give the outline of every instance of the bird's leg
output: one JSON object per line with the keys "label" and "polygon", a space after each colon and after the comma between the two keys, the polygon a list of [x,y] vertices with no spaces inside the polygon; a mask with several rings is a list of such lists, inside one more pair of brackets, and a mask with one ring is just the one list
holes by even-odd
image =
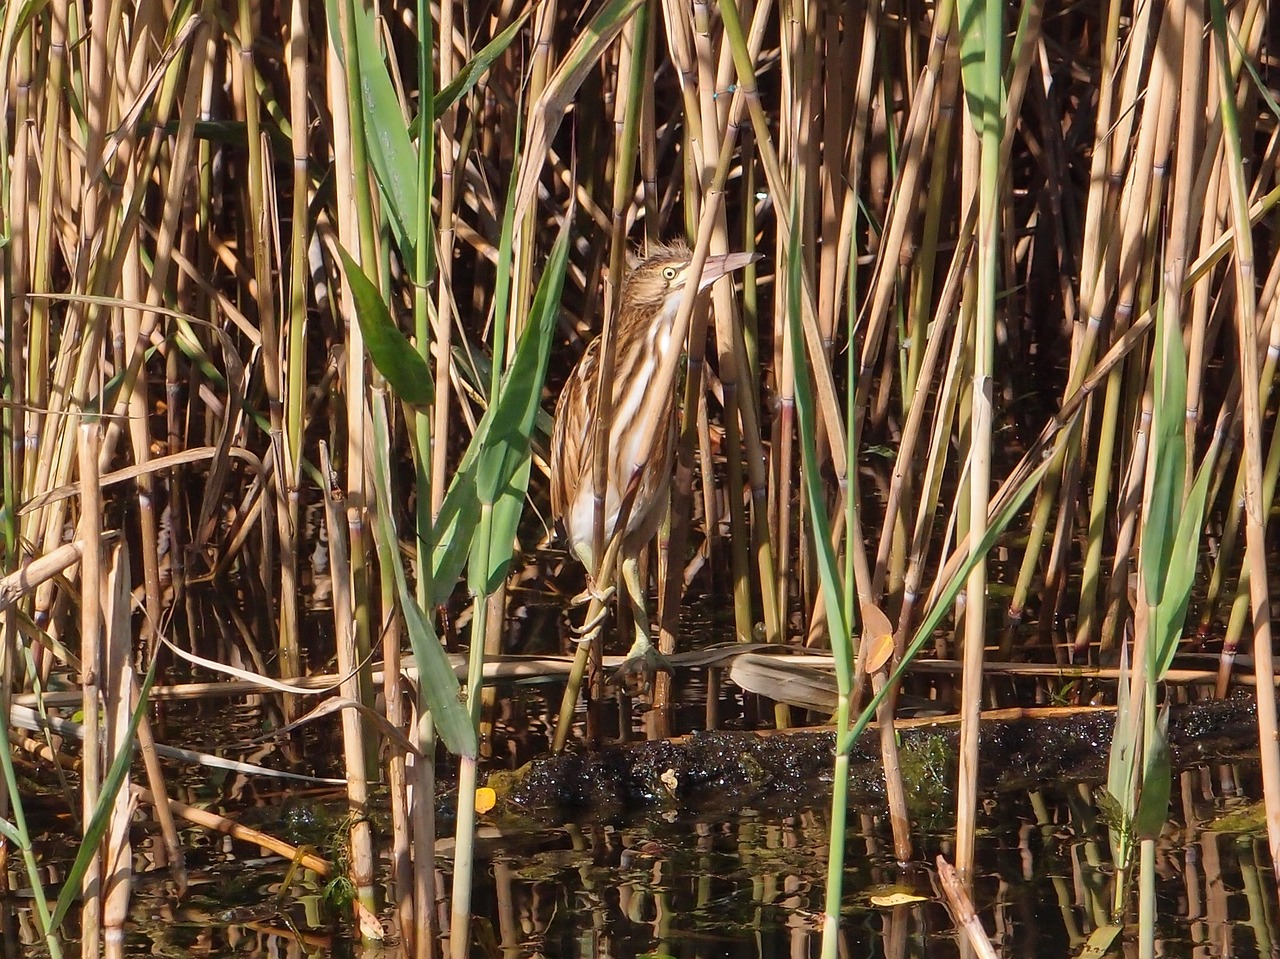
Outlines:
{"label": "bird's leg", "polygon": [[[590,602],[584,624],[574,631],[578,634],[578,642],[585,643],[599,635],[607,612],[605,605],[615,593],[614,578],[618,557],[625,535],[631,509],[638,494],[642,472],[638,467],[633,473],[620,505],[614,531],[605,548],[603,558],[598,568],[593,564],[592,547],[584,543],[574,547],[575,553],[588,571],[588,588],[571,601],[571,606]],[[597,576],[593,577],[590,572],[597,568]]]}
{"label": "bird's leg", "polygon": [[[573,630],[579,643],[587,643],[599,635],[607,614],[607,602],[616,592],[614,580],[617,557],[621,542],[621,535],[615,535],[608,545],[596,578],[588,574],[588,588],[571,601],[573,606],[590,603],[583,624]],[[584,565],[589,571],[594,567],[590,559],[590,548],[585,545],[575,549]]]}
{"label": "bird's leg", "polygon": [[647,686],[651,684],[652,677],[659,669],[672,672],[671,664],[651,641],[645,591],[640,580],[638,557],[628,556],[622,560],[622,576],[631,609],[635,630],[635,639],[623,663],[611,678],[611,682],[618,682],[628,674],[638,672],[643,674]]}
{"label": "bird's leg", "polygon": [[[594,566],[590,559],[589,546],[575,547],[575,553],[588,571],[586,588],[571,599],[569,604],[572,608],[594,602],[602,607],[616,593],[610,564],[601,564],[598,577],[590,573]],[[616,549],[611,553],[616,562]],[[606,561],[611,555],[606,551]]]}

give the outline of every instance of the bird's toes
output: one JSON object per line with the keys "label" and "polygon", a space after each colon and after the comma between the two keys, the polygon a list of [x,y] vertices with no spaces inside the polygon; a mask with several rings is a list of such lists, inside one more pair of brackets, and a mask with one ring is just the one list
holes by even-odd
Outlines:
{"label": "bird's toes", "polygon": [[642,688],[647,691],[651,687],[657,672],[663,671],[674,675],[673,663],[650,643],[634,645],[623,663],[610,675],[609,683],[613,685],[631,685],[632,680],[639,680]]}
{"label": "bird's toes", "polygon": [[601,605],[595,615],[591,615],[579,626],[571,628],[577,642],[582,643],[591,641],[599,634],[608,615],[608,609]]}
{"label": "bird's toes", "polygon": [[603,606],[616,594],[616,588],[610,585],[603,590],[598,590],[591,584],[585,589],[570,600],[570,607],[585,605],[593,601],[597,602]]}

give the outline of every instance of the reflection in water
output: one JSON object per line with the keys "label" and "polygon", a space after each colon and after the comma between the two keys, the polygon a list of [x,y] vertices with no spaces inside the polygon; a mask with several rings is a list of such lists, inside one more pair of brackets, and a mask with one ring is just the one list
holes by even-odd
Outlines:
{"label": "reflection in water", "polygon": [[[483,835],[477,881],[474,955],[505,957],[755,957],[769,959],[818,955],[827,843],[826,811],[746,809],[710,818],[673,806],[625,819],[544,823],[516,819],[490,823]],[[1106,833],[1085,783],[989,797],[982,819],[975,899],[983,924],[1005,956],[1053,959],[1079,954],[1091,932],[1107,921],[1112,879]],[[228,839],[190,836],[192,893],[179,903],[155,859],[159,839],[146,834],[136,845],[139,877],[128,947],[133,955],[270,957],[398,955],[394,943],[374,953],[337,935],[322,906],[323,887],[311,877]],[[1265,828],[1249,797],[1261,795],[1260,779],[1252,767],[1220,766],[1184,770],[1175,783],[1173,817],[1161,837],[1158,855],[1158,947],[1166,956],[1270,956],[1276,943],[1274,874],[1265,867]],[[961,954],[952,921],[936,896],[930,864],[938,853],[952,855],[944,831],[920,840],[921,863],[898,867],[880,810],[862,810],[850,832],[843,922],[845,955],[938,958]],[[3,900],[5,956],[42,956],[30,903],[20,895]],[[49,832],[38,854],[53,872],[66,867],[71,848]],[[440,846],[447,879],[448,842]]]}

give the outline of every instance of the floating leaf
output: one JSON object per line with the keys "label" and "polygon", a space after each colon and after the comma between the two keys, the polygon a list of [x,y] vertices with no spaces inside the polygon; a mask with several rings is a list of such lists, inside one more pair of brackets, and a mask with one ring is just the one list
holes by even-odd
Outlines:
{"label": "floating leaf", "polygon": [[870,897],[870,902],[877,907],[888,908],[928,901],[927,897],[901,892],[895,892],[887,895],[874,895]]}

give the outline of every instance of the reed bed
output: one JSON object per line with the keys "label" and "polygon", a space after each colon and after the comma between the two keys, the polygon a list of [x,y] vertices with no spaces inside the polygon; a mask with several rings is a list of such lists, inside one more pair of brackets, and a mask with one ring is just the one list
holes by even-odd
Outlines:
{"label": "reed bed", "polygon": [[[683,237],[700,256],[747,249],[767,256],[693,314],[670,515],[649,561],[663,653],[686,650],[678,613],[690,582],[731,612],[735,639],[832,651],[839,737],[824,955],[836,955],[843,832],[840,762],[877,707],[887,719],[901,678],[917,654],[964,662],[960,678],[933,691],[964,715],[955,858],[960,892],[971,879],[978,711],[1008,688],[983,679],[987,660],[1121,665],[1116,747],[1109,781],[1117,867],[1113,916],[1131,907],[1126,877],[1136,870],[1147,931],[1156,838],[1169,801],[1163,681],[1181,650],[1219,654],[1217,696],[1227,695],[1247,650],[1256,676],[1273,675],[1267,533],[1280,456],[1272,424],[1280,328],[1276,80],[1266,3],[804,3],[602,0],[586,5],[498,3],[50,3],[4,7],[3,253],[1,704],[74,681],[87,729],[77,787],[86,845],[61,897],[35,900],[53,955],[61,920],[82,889],[84,947],[118,954],[130,795],[149,794],[178,877],[182,861],[145,696],[156,670],[213,669],[268,683],[281,723],[321,722],[303,678],[335,659],[351,817],[348,877],[361,933],[383,935],[367,809],[371,783],[390,785],[395,934],[422,957],[446,936],[453,957],[467,955],[474,806],[485,752],[485,661],[503,650],[508,586],[524,555],[551,542],[545,477],[552,397],[589,340],[610,333],[628,249]],[[438,888],[431,797],[439,761],[458,769],[460,810],[452,889]],[[1256,688],[1272,861],[1280,861],[1280,778],[1274,682]],[[43,888],[7,750],[0,830],[34,888]],[[468,666],[460,682],[441,642],[465,606]],[[331,601],[309,604],[317,550],[332,573]],[[653,688],[655,735],[669,730],[670,676]],[[910,821],[894,803],[895,850],[911,858]],[[579,667],[600,702],[602,669],[585,655]],[[384,660],[383,712],[374,709],[373,659]],[[578,715],[570,698],[556,734],[562,745]],[[805,721],[779,694],[773,720]],[[130,729],[148,761],[130,772]],[[893,735],[882,740],[893,781]]]}

